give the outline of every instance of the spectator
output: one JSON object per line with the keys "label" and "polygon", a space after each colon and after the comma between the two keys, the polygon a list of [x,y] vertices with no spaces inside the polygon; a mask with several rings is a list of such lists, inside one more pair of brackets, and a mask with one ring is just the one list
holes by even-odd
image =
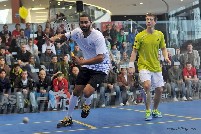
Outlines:
{"label": "spectator", "polygon": [[31,25],[28,21],[26,24],[26,27],[24,31],[25,37],[27,37],[29,39],[30,38],[31,30]]}
{"label": "spectator", "polygon": [[11,69],[10,74],[11,85],[13,86],[15,81],[15,79],[19,78],[21,76],[22,70],[19,64],[14,64],[13,68]]}
{"label": "spectator", "polygon": [[117,80],[117,74],[111,69],[104,82],[101,84],[100,89],[100,100],[102,105],[101,106],[101,107],[105,107],[106,103],[105,98],[105,93],[107,92],[111,93],[116,92],[115,103],[116,104],[123,106],[124,104],[122,102],[122,98],[120,88],[118,85]]}
{"label": "spectator", "polygon": [[117,78],[118,84],[120,87],[120,91],[121,89],[122,95],[123,103],[127,105],[129,105],[127,93],[127,91],[133,91],[135,94],[134,87],[134,78],[133,74],[128,74],[127,72],[127,68],[121,68],[120,71],[121,71]]}
{"label": "spectator", "polygon": [[41,70],[39,73],[39,80],[36,84],[36,89],[37,87],[36,94],[36,98],[41,97],[48,97],[48,93],[52,86],[51,82],[52,84],[50,77],[47,76],[45,70]]}
{"label": "spectator", "polygon": [[64,55],[62,58],[62,62],[61,60],[60,65],[61,70],[60,70],[63,74],[65,79],[69,80],[69,72],[71,64],[70,59],[70,55],[66,54],[68,55]]}
{"label": "spectator", "polygon": [[186,63],[189,62],[191,63],[192,67],[196,67],[194,68],[199,69],[200,63],[200,58],[199,54],[197,50],[193,50],[193,47],[192,42],[188,42],[187,47],[187,52],[183,54],[181,64],[182,62],[183,67],[185,67]]}
{"label": "spectator", "polygon": [[20,28],[21,26],[18,22],[15,26],[16,29],[12,31],[12,37],[16,39],[16,38],[20,36]]}
{"label": "spectator", "polygon": [[176,91],[179,91],[177,90],[175,89],[180,89],[180,90],[182,94],[182,100],[184,100],[185,102],[186,98],[186,94],[185,83],[183,82],[182,69],[179,68],[180,64],[180,62],[174,62],[174,66],[169,69],[168,71],[168,75],[171,83],[171,87],[173,94],[173,101],[178,101],[177,97],[176,96]]}
{"label": "spectator", "polygon": [[192,93],[193,89],[192,87],[193,85],[196,89],[200,89],[200,84],[199,80],[197,76],[196,69],[194,66],[193,68],[191,62],[186,62],[186,66],[183,70],[183,75],[184,79],[187,89],[187,99],[185,97],[185,100],[188,100],[186,99],[191,100],[189,101],[193,100],[192,97]]}
{"label": "spectator", "polygon": [[33,80],[34,82],[38,82],[39,78],[38,80],[38,74],[40,69],[40,65],[35,62],[36,61],[34,56],[32,54],[29,58],[29,63],[25,65],[24,69],[25,67],[26,69],[27,70],[29,75]]}
{"label": "spectator", "polygon": [[[53,81],[53,86],[54,92],[59,92],[59,90],[62,94],[62,92],[67,96],[63,98],[66,99],[66,98],[70,99],[70,94],[68,90],[68,81],[64,78],[62,73],[58,73],[56,77]],[[58,97],[56,98],[59,103],[60,99],[63,99],[60,97],[61,95]],[[69,103],[69,101],[66,102]]]}
{"label": "spectator", "polygon": [[24,44],[21,44],[21,48],[20,46],[21,49],[18,53],[17,58],[18,64],[21,66],[26,66],[24,65],[28,64],[29,60],[29,58],[31,55],[31,53],[25,49],[28,47]]}
{"label": "spectator", "polygon": [[69,79],[69,84],[70,86],[69,91],[71,95],[73,91],[75,86],[77,76],[79,72],[79,68],[77,66],[73,66],[71,70],[70,76]]}
{"label": "spectator", "polygon": [[37,65],[38,64],[40,64],[40,60],[38,55],[39,51],[38,53],[38,48],[36,44],[34,44],[33,40],[31,37],[28,41],[28,45],[26,45],[26,50],[28,51],[35,57]]}
{"label": "spectator", "polygon": [[112,57],[115,59],[113,59],[116,64],[120,64],[119,63],[121,59],[121,56],[120,51],[117,50],[117,48],[116,44],[113,44],[112,47],[111,51]]}
{"label": "spectator", "polygon": [[9,79],[7,78],[6,77],[6,71],[3,69],[1,69],[0,72],[0,99],[2,95],[8,97],[9,94],[10,96],[11,90],[11,84]]}
{"label": "spectator", "polygon": [[9,79],[10,73],[10,68],[5,62],[5,60],[3,56],[0,56],[0,70],[5,70],[6,74],[6,78],[7,76]]}
{"label": "spectator", "polygon": [[46,53],[45,52],[48,46],[51,47],[51,51],[55,54],[56,54],[56,52],[54,44],[52,44],[47,38],[45,41],[45,44],[42,45],[42,53]]}
{"label": "spectator", "polygon": [[181,59],[180,48],[176,48],[175,52],[176,50],[176,54],[171,57],[171,62],[173,66],[174,64],[174,62],[179,62],[181,66]]}
{"label": "spectator", "polygon": [[25,30],[24,29],[20,29],[20,36],[17,37],[16,40],[18,46],[21,46],[21,44],[26,44],[27,46],[28,42],[28,37],[25,36]]}
{"label": "spectator", "polygon": [[48,67],[47,68],[47,75],[51,77],[51,81],[52,80],[57,76],[57,73],[59,73],[61,69],[59,62],[58,64],[58,59],[56,55],[55,55],[51,57],[51,61]]}
{"label": "spectator", "polygon": [[83,54],[78,45],[76,44],[74,47],[74,52],[73,50],[74,55],[79,57],[83,57]]}
{"label": "spectator", "polygon": [[14,58],[13,57],[10,53],[6,53],[6,48],[4,47],[0,47],[0,56],[3,56],[5,61],[5,65],[6,63],[10,68],[12,66],[14,62]]}
{"label": "spectator", "polygon": [[[27,108],[27,112],[31,109],[32,112],[37,112],[38,108],[38,105],[35,99],[35,95],[34,88],[35,86],[33,80],[28,77],[28,73],[27,70],[23,70],[21,74],[21,77],[16,79],[14,83],[14,88],[17,93],[16,92],[17,104],[18,109],[19,107],[18,112],[20,113],[24,113],[24,109],[25,107]],[[24,100],[20,100],[20,98],[24,98]]]}
{"label": "spectator", "polygon": [[0,33],[0,35],[1,37],[6,35],[6,34],[10,35],[8,36],[11,37],[11,33],[8,29],[8,25],[6,24],[4,24],[3,27],[3,29]]}
{"label": "spectator", "polygon": [[38,51],[42,52],[42,45],[44,44],[45,40],[44,41],[45,32],[44,34],[43,29],[41,25],[38,25],[37,29],[38,30],[34,33],[37,34],[36,40],[38,41],[36,45],[38,46]]}
{"label": "spectator", "polygon": [[52,57],[56,55],[50,50],[52,50],[50,46],[47,46],[46,49],[45,53],[42,53],[41,56],[40,60],[40,64],[45,66],[47,69],[49,65],[51,61],[51,59]]}

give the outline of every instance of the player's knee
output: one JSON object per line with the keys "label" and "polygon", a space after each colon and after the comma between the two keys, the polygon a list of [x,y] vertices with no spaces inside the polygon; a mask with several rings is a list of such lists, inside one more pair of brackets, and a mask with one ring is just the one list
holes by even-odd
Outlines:
{"label": "player's knee", "polygon": [[90,97],[92,93],[90,91],[86,90],[84,90],[83,93],[85,98],[89,98]]}
{"label": "player's knee", "polygon": [[150,90],[150,87],[152,87],[148,84],[144,84],[144,87],[143,87],[145,91]]}

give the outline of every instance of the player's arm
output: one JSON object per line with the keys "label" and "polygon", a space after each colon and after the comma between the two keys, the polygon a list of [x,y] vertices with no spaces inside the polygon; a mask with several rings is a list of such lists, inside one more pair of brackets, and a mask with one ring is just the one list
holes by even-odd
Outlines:
{"label": "player's arm", "polygon": [[54,42],[55,40],[60,39],[64,36],[66,35],[64,34],[60,34],[56,35],[50,38],[50,41]]}
{"label": "player's arm", "polygon": [[137,50],[138,49],[133,48],[133,50],[131,54],[129,65],[130,68],[134,68],[134,61],[136,60]]}
{"label": "player's arm", "polygon": [[171,62],[168,57],[168,55],[167,48],[165,47],[163,48],[161,48],[163,57],[164,57],[165,61],[169,63],[170,65],[171,63]]}
{"label": "player's arm", "polygon": [[88,65],[101,63],[104,59],[104,55],[102,54],[98,54],[97,56],[90,59],[85,60],[87,59],[82,60],[78,59],[80,58],[76,56],[72,57],[74,62],[78,64],[79,65]]}

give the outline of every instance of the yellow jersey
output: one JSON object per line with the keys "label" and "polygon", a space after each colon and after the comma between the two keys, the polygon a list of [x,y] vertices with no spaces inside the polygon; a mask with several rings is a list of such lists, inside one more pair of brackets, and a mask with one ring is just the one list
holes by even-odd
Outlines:
{"label": "yellow jersey", "polygon": [[165,38],[164,40],[164,35],[161,31],[155,30],[154,31],[152,34],[149,33],[145,30],[144,30],[136,35],[134,44],[133,49],[139,50],[138,51],[139,56],[138,63],[138,69],[139,71],[145,69],[143,70],[148,70],[152,72],[161,72],[162,70],[160,66],[160,62],[158,58],[159,50],[159,49],[164,48],[166,47]]}

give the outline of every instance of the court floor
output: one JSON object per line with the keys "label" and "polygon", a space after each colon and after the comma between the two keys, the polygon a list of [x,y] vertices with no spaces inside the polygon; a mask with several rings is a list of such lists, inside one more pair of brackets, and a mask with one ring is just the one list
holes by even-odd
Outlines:
{"label": "court floor", "polygon": [[[163,118],[156,118],[151,121],[144,121],[144,110],[145,106],[143,105],[123,106],[115,107],[101,108],[91,109],[91,112],[87,119],[82,119],[80,116],[81,110],[79,109],[74,111],[73,118],[73,122],[74,124],[70,127],[56,128],[56,125],[61,118],[62,120],[66,113],[66,111],[56,111],[35,113],[15,114],[0,115],[0,134],[62,134],[67,133],[78,134],[201,134],[201,100],[193,100],[195,101],[179,102],[165,102],[160,104],[160,110],[163,114]],[[22,121],[23,117],[28,117],[30,120],[28,124],[23,124]]]}

